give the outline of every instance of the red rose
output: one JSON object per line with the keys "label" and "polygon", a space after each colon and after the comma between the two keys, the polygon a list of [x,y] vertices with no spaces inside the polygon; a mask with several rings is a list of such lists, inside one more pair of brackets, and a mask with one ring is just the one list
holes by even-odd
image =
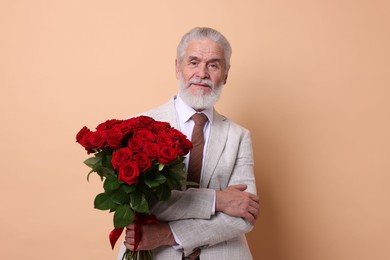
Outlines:
{"label": "red rose", "polygon": [[192,144],[183,133],[173,128],[169,130],[166,133],[170,139],[174,141],[177,146],[179,151],[178,152],[180,156],[187,154],[192,147]]}
{"label": "red rose", "polygon": [[168,135],[166,132],[162,132],[158,133],[157,137],[157,141],[158,145],[163,146],[173,146],[175,143]]}
{"label": "red rose", "polygon": [[82,139],[86,134],[91,132],[91,130],[85,126],[77,133],[76,138],[76,142],[80,142],[81,139],[82,141]]}
{"label": "red rose", "polygon": [[192,148],[193,147],[192,142],[187,139],[185,139],[180,142],[179,143],[178,148],[178,152],[180,156],[183,156],[189,153],[189,152]]}
{"label": "red rose", "polygon": [[154,122],[152,126],[153,130],[153,131],[157,132],[168,129],[170,128],[170,124],[167,122],[163,122],[157,121],[155,122]]}
{"label": "red rose", "polygon": [[106,121],[100,124],[96,127],[96,130],[101,131],[108,130],[112,129],[115,125],[122,123],[123,120],[111,119],[110,120],[106,120]]}
{"label": "red rose", "polygon": [[123,136],[123,133],[118,129],[115,128],[107,131],[106,132],[106,139],[108,147],[109,147],[114,150],[121,148]]}
{"label": "red rose", "polygon": [[161,148],[158,160],[159,162],[160,163],[165,164],[169,164],[173,162],[177,159],[178,155],[178,150],[174,148],[169,146],[164,146],[166,147]]}
{"label": "red rose", "polygon": [[138,182],[138,177],[140,172],[136,162],[128,162],[120,168],[119,169],[118,180],[122,181],[130,185],[135,184]]}
{"label": "red rose", "polygon": [[165,132],[169,138],[176,142],[176,141],[180,140],[184,138],[186,138],[186,136],[180,132],[175,129],[171,128],[173,129],[170,129]]}
{"label": "red rose", "polygon": [[117,128],[121,130],[124,135],[126,135],[132,132],[140,127],[139,124],[138,120],[135,118],[131,118],[131,119],[124,120],[122,124],[116,126],[115,128]]}
{"label": "red rose", "polygon": [[143,153],[139,153],[135,155],[135,158],[134,158],[138,165],[138,169],[139,168],[141,172],[144,172],[151,167],[152,164],[150,159],[144,154]]}
{"label": "red rose", "polygon": [[149,142],[153,142],[155,140],[155,136],[151,131],[144,129],[142,129],[135,132],[133,138],[141,139],[142,141]]}
{"label": "red rose", "polygon": [[149,126],[154,120],[152,118],[144,116],[138,116],[140,117],[136,117],[125,120],[121,126],[122,131],[126,134],[132,132],[136,131],[140,129],[149,129],[148,125]]}
{"label": "red rose", "polygon": [[143,147],[142,148],[144,154],[151,160],[156,160],[158,158],[160,151],[160,146],[158,144],[154,143],[145,143]]}
{"label": "red rose", "polygon": [[132,160],[133,155],[132,151],[128,148],[124,148],[117,151],[113,152],[111,163],[112,164],[114,169],[118,169],[126,163],[131,160]]}
{"label": "red rose", "polygon": [[128,147],[134,151],[140,151],[144,145],[145,143],[145,142],[138,138],[131,138],[128,142]]}
{"label": "red rose", "polygon": [[155,121],[154,119],[148,116],[140,116],[136,118],[139,120],[140,124],[144,126],[146,128],[152,123],[156,122]]}
{"label": "red rose", "polygon": [[92,132],[89,132],[85,134],[79,142],[79,144],[83,146],[87,152],[88,154],[96,152],[94,150],[94,148],[90,141],[90,137],[92,134]]}
{"label": "red rose", "polygon": [[103,131],[95,131],[97,132],[92,132],[90,136],[89,137],[89,141],[93,147],[99,149],[103,148],[106,142],[106,133]]}

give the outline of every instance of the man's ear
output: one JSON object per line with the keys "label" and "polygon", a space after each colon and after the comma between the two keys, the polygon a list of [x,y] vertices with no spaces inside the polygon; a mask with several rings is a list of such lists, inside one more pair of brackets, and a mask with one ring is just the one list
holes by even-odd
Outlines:
{"label": "man's ear", "polygon": [[177,59],[175,59],[175,67],[176,75],[176,79],[179,79],[180,67],[179,63]]}

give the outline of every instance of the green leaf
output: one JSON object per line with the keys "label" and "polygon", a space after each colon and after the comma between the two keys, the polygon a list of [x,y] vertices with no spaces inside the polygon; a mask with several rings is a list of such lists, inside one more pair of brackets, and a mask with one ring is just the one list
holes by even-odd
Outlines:
{"label": "green leaf", "polygon": [[176,164],[169,168],[170,175],[172,175],[176,177],[178,179],[186,179],[185,167],[183,163],[179,163],[181,164]]}
{"label": "green leaf", "polygon": [[134,221],[134,212],[127,203],[123,205],[119,205],[114,214],[114,220],[113,218],[115,228],[121,228],[126,226],[130,224]]}
{"label": "green leaf", "polygon": [[157,198],[159,201],[163,201],[168,200],[171,196],[171,189],[168,184],[165,184],[160,186],[155,190],[155,194]]}
{"label": "green leaf", "polygon": [[112,175],[111,176],[115,175],[115,171],[112,169],[105,167],[101,166],[97,166],[95,170],[100,176],[104,176],[104,177],[108,176]]}
{"label": "green leaf", "polygon": [[119,189],[121,184],[118,180],[116,176],[108,175],[107,177],[106,175],[106,180],[104,182],[103,186],[106,192],[107,191],[113,191]]}
{"label": "green leaf", "polygon": [[164,175],[167,177],[168,181],[167,181],[172,189],[176,188],[181,187],[184,185],[185,185],[186,179],[186,174],[184,168],[184,164],[182,163],[180,163],[168,168],[168,172]]}
{"label": "green leaf", "polygon": [[164,175],[160,174],[157,175],[157,176],[151,179],[147,178],[144,180],[146,185],[150,188],[153,188],[159,186],[161,184],[166,182],[167,180],[167,179]]}
{"label": "green leaf", "polygon": [[104,167],[109,168],[113,170],[112,164],[111,163],[112,159],[112,155],[110,154],[105,154],[107,155],[103,156],[102,160],[102,164]]}
{"label": "green leaf", "polygon": [[183,179],[178,179],[176,176],[167,174],[167,182],[169,186],[171,189],[175,189],[185,186],[185,181],[187,180]]}
{"label": "green leaf", "polygon": [[149,206],[144,194],[137,192],[130,194],[130,205],[133,210],[137,212],[144,213],[149,211]]}
{"label": "green leaf", "polygon": [[94,208],[102,210],[108,210],[115,206],[116,206],[109,195],[105,193],[100,193],[95,197],[94,204]]}
{"label": "green leaf", "polygon": [[121,189],[118,190],[110,196],[113,202],[120,205],[123,204],[129,204],[130,200],[130,195],[126,193],[126,192]]}
{"label": "green leaf", "polygon": [[100,151],[94,155],[99,158],[103,158],[105,156],[106,152],[102,151]]}
{"label": "green leaf", "polygon": [[109,211],[109,213],[115,212],[119,205],[117,204],[113,204],[116,205],[112,207]]}
{"label": "green leaf", "polygon": [[149,177],[149,176],[153,176],[158,170],[159,164],[157,163],[153,163],[151,167],[144,172],[143,175]]}
{"label": "green leaf", "polygon": [[95,168],[95,165],[101,162],[101,158],[100,158],[96,156],[94,157],[88,158],[88,159],[84,161],[84,165],[85,164],[89,167],[93,169]]}
{"label": "green leaf", "polygon": [[136,189],[136,185],[129,185],[125,184],[121,186],[122,190],[126,192],[126,193],[130,193],[135,191]]}

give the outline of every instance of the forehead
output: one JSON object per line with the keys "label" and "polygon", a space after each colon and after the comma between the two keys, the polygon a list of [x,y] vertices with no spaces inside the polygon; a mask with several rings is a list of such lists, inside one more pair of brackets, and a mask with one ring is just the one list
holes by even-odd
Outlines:
{"label": "forehead", "polygon": [[224,61],[224,49],[220,45],[213,41],[209,39],[195,39],[190,41],[187,47],[185,54],[185,58],[191,57],[195,57],[199,59],[206,60],[215,59],[219,60]]}

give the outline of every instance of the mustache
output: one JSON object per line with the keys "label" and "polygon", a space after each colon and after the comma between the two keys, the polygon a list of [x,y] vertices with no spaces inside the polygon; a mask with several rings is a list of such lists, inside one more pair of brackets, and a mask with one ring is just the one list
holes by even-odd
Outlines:
{"label": "mustache", "polygon": [[214,89],[214,84],[211,80],[198,78],[193,78],[188,81],[187,86],[188,87],[192,84],[202,84],[206,85],[212,89]]}

